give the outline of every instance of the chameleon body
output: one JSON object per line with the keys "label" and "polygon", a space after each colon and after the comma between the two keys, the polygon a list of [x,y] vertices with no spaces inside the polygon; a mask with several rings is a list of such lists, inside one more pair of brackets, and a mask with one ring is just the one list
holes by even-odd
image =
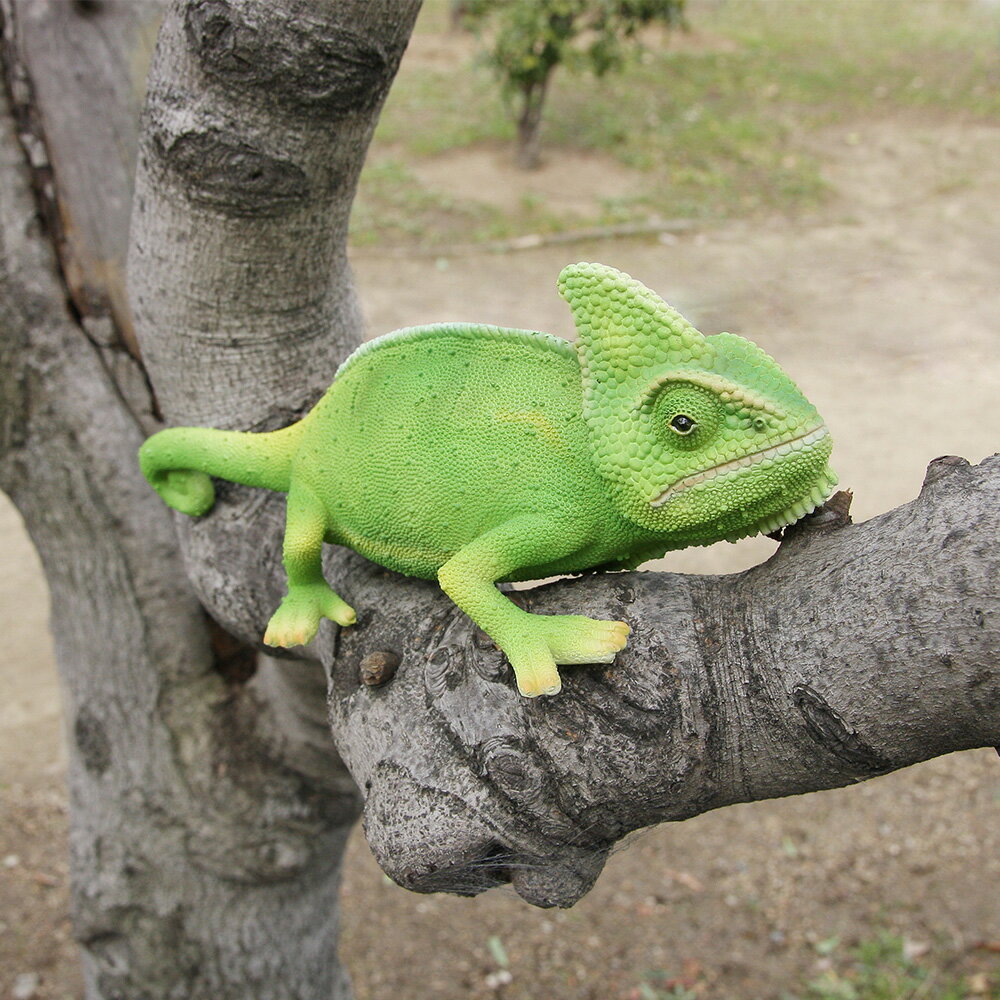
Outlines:
{"label": "chameleon body", "polygon": [[349,626],[355,613],[327,584],[320,569],[323,542],[345,545],[391,570],[438,581],[444,590],[508,655],[522,695],[556,694],[561,685],[557,664],[610,662],[627,641],[626,623],[525,613],[495,588],[497,582],[531,580],[594,568],[629,569],[666,551],[777,530],[821,504],[837,482],[827,464],[832,441],[817,411],[771,358],[750,342],[727,333],[704,337],[655,294],[627,275],[603,265],[582,263],[563,269],[558,286],[574,315],[580,338],[575,345],[543,333],[462,323],[403,329],[364,344],[340,367],[328,392],[302,420],[277,432],[257,434],[177,427],[153,435],[140,450],[141,469],[166,503],[187,514],[204,515],[215,501],[210,476],[288,492],[283,558],[289,591],[271,619],[263,641],[278,647],[310,642],[323,616]]}

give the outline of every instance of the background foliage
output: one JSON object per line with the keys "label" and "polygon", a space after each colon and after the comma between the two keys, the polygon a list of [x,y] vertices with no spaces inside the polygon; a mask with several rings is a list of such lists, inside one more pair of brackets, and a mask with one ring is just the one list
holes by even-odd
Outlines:
{"label": "background foliage", "polygon": [[436,246],[655,219],[721,220],[772,211],[804,212],[821,205],[830,193],[820,171],[816,145],[833,129],[842,129],[850,142],[852,122],[908,115],[962,117],[970,124],[1000,122],[1000,41],[994,8],[974,0],[916,0],[910,3],[740,0],[736,3],[690,3],[685,10],[690,32],[644,29],[642,54],[613,76],[555,76],[548,99],[544,136],[546,164],[554,171],[566,157],[603,156],[629,170],[634,182],[614,196],[594,198],[585,211],[567,215],[542,194],[529,197],[514,210],[498,210],[488,197],[456,197],[441,185],[421,180],[421,165],[449,164],[463,170],[462,155],[480,150],[507,157],[516,131],[493,73],[477,62],[475,44],[453,31],[448,49],[421,57],[421,40],[447,29],[449,6],[429,2],[383,115],[363,179],[354,219],[354,244],[422,243]]}

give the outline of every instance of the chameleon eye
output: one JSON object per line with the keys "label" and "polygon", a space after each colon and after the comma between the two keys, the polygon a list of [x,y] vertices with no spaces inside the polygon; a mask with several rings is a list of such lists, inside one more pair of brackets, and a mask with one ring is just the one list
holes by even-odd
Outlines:
{"label": "chameleon eye", "polygon": [[679,379],[663,386],[654,403],[654,425],[658,430],[661,440],[666,447],[686,451],[696,450],[709,444],[720,427],[723,416],[722,406],[714,393],[703,387]]}

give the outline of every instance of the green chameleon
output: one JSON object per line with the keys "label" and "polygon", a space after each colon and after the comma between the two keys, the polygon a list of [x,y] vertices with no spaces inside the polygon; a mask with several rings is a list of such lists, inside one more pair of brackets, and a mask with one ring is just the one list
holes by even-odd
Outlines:
{"label": "green chameleon", "polygon": [[323,542],[345,545],[391,570],[438,581],[443,590],[508,656],[523,696],[553,695],[562,687],[557,665],[610,662],[627,641],[628,624],[573,615],[541,616],[517,608],[494,583],[531,580],[591,569],[630,569],[669,550],[769,532],[800,518],[823,502],[837,481],[827,464],[832,440],[819,414],[772,359],[746,339],[726,333],[705,337],[639,281],[602,264],[580,263],[564,268],[557,287],[571,308],[580,336],[576,345],[544,333],[467,324],[442,324],[399,330],[362,345],[341,365],[328,392],[302,420],[280,431],[257,434],[177,427],[153,435],[140,450],[141,470],[166,503],[187,515],[204,515],[215,502],[211,476],[288,493],[283,555],[289,590],[269,623],[263,642],[275,647],[311,641],[323,616],[345,626],[355,622],[355,611],[326,584],[320,564]]}

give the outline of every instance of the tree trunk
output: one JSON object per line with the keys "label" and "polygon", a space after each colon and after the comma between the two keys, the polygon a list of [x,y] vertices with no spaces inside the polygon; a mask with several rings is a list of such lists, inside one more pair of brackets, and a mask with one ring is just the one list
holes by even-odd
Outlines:
{"label": "tree trunk", "polygon": [[[340,856],[360,801],[323,725],[323,677],[315,663],[259,659],[206,616],[187,578],[172,519],[138,474],[135,451],[161,411],[178,420],[254,425],[286,421],[328,382],[335,360],[358,341],[360,323],[344,255],[346,221],[364,150],[416,14],[416,3],[272,4],[204,0],[169,7],[154,66],[139,179],[134,288],[145,367],[139,366],[121,279],[140,80],[131,77],[159,12],[153,4],[112,3],[4,2],[4,66],[13,106],[0,94],[0,483],[18,505],[41,555],[51,591],[56,648],[69,716],[75,933],[82,944],[88,998],[347,997],[346,978],[335,957]],[[221,586],[270,603],[229,568]],[[173,272],[172,241],[188,243],[190,270]],[[270,525],[277,505],[264,504],[256,522]],[[270,273],[287,266],[285,281],[268,282]]]}
{"label": "tree trunk", "polygon": [[541,164],[540,145],[542,117],[551,72],[540,83],[527,85],[521,92],[521,109],[517,122],[517,143],[516,160],[518,167],[524,170],[534,170],[539,168]]}

